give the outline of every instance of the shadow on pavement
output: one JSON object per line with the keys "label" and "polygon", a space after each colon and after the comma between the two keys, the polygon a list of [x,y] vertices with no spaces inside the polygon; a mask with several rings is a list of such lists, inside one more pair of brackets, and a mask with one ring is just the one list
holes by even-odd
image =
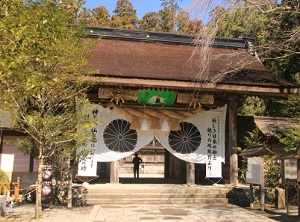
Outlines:
{"label": "shadow on pavement", "polygon": [[265,211],[268,215],[269,213],[269,218],[275,220],[275,221],[288,222],[300,222],[300,218],[297,214],[297,210],[295,214],[295,209],[292,214],[293,215],[287,215],[287,213],[282,212],[282,210],[281,209],[279,213],[279,210],[274,209],[266,209]]}

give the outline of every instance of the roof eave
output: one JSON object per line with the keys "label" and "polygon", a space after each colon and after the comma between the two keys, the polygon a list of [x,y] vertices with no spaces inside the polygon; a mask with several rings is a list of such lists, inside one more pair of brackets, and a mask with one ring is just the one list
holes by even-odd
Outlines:
{"label": "roof eave", "polygon": [[[182,81],[166,80],[156,80],[150,79],[132,78],[102,77],[98,83],[102,85],[126,86],[129,87],[152,88],[160,88],[178,90],[190,90],[220,92],[224,92],[242,94],[251,94],[266,95],[280,97],[287,97],[288,95],[300,93],[300,87],[267,87],[259,86],[237,85],[226,84],[214,83],[202,83]],[[93,76],[89,78],[94,78]],[[92,81],[92,79],[88,79]]]}

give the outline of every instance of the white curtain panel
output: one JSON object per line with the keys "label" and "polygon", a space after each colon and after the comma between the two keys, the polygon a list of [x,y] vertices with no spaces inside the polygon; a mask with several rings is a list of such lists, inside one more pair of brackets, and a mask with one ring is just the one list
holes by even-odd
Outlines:
{"label": "white curtain panel", "polygon": [[90,149],[94,151],[94,160],[98,162],[109,162],[118,160],[133,154],[148,144],[153,140],[154,136],[153,130],[145,130],[147,131],[140,130],[136,131],[130,129],[130,120],[126,118],[123,114],[119,113],[114,109],[104,108],[100,105],[94,109],[97,109],[97,118],[101,118],[101,122],[104,123],[99,125],[92,131],[94,133],[96,138],[96,142],[94,143],[89,142],[86,147],[82,148]]}
{"label": "white curtain panel", "polygon": [[207,111],[193,115],[191,118],[185,120],[180,123],[181,127],[181,131],[163,131],[159,130],[155,131],[155,136],[157,139],[167,150],[178,158],[188,162],[199,163],[207,163],[206,159],[207,155],[212,154],[212,158],[217,158],[223,162],[225,161],[225,127],[226,111],[227,107],[225,105],[224,107]]}
{"label": "white curtain panel", "polygon": [[180,123],[181,130],[177,131],[161,130],[130,130],[131,121],[114,109],[106,108],[99,105],[93,108],[90,114],[95,118],[101,119],[102,124],[99,124],[96,128],[91,130],[97,141],[88,143],[80,149],[88,149],[92,150],[94,154],[93,158],[95,162],[109,162],[118,160],[131,155],[150,143],[155,137],[167,150],[178,158],[188,162],[208,164],[208,159],[211,159],[211,164],[215,160],[225,162],[225,132],[226,106],[196,114]]}

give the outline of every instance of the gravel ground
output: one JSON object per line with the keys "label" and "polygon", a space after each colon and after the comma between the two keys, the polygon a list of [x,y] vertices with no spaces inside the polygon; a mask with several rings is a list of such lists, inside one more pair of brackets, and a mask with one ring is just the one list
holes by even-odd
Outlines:
{"label": "gravel ground", "polygon": [[0,222],[4,221],[11,222],[68,222],[85,222],[88,217],[93,207],[94,206],[89,206],[73,207],[72,209],[68,209],[64,206],[55,206],[44,208],[42,218],[38,219],[35,219],[35,205],[27,203],[21,203],[19,204],[15,204],[12,208],[8,206],[6,209],[6,216],[1,218],[0,216]]}

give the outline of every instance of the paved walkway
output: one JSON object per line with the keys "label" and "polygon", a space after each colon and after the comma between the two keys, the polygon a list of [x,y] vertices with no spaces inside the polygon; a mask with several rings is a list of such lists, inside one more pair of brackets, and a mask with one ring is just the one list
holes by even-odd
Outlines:
{"label": "paved walkway", "polygon": [[[148,221],[159,222],[164,221],[173,222],[177,221],[182,222],[248,222],[264,222],[285,221],[287,220],[281,220],[276,218],[276,214],[271,216],[263,212],[258,213],[258,211],[245,209],[229,204],[192,204],[176,205],[174,204],[170,205],[141,204],[137,205],[95,205],[89,216],[88,222],[106,222],[110,221],[117,222],[124,222],[128,221],[132,222],[139,221]],[[281,216],[277,214],[278,218]]]}
{"label": "paved walkway", "polygon": [[297,216],[298,211],[295,207],[291,211],[292,215],[288,216],[286,214],[286,210],[278,210],[271,208],[265,212],[258,210],[259,208],[252,210],[245,208],[241,208],[234,205],[226,204],[183,204],[179,205],[171,204],[151,204],[119,205],[115,204],[109,205],[101,205],[78,207],[68,209],[64,206],[54,206],[51,208],[44,208],[43,217],[39,219],[34,219],[35,213],[35,205],[32,204],[23,203],[7,209],[8,216],[4,217],[0,217],[0,222],[84,222],[124,222],[128,221],[133,222],[137,221],[141,222],[145,221],[176,222],[234,222],[300,222],[300,217]]}

